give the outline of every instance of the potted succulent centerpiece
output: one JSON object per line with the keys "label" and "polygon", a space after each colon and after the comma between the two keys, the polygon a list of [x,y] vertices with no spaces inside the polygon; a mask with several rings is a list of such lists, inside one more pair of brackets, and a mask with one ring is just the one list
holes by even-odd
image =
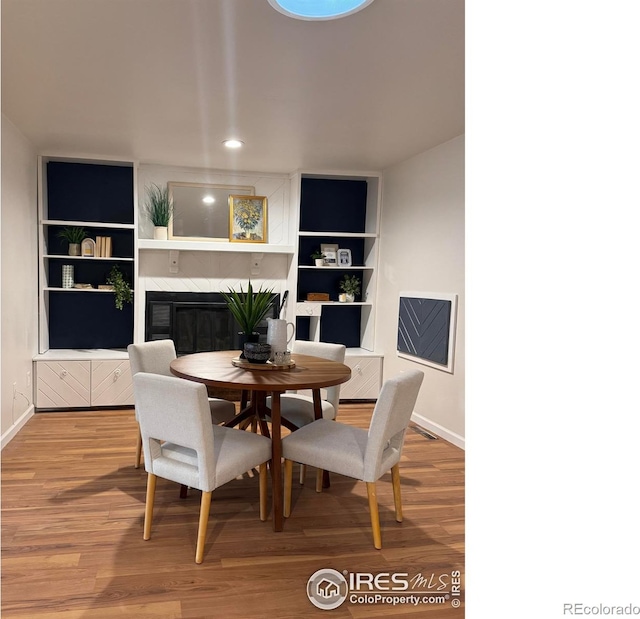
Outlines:
{"label": "potted succulent centerpiece", "polygon": [[323,252],[319,250],[315,250],[311,255],[311,257],[315,262],[315,266],[324,266],[324,260],[325,256]]}
{"label": "potted succulent centerpiece", "polygon": [[240,284],[239,292],[232,289],[221,293],[231,313],[240,327],[241,353],[241,358],[245,359],[244,348],[244,342],[258,342],[259,335],[256,331],[256,327],[267,315],[272,307],[276,297],[272,289],[260,289],[254,292],[250,279],[246,293]]}
{"label": "potted succulent centerpiece", "polygon": [[[345,274],[343,280],[341,280],[339,284],[340,290],[342,290],[345,296],[344,301],[349,302],[354,302],[356,295],[360,294],[360,290],[361,280],[354,275]],[[339,299],[342,301],[342,298]]]}
{"label": "potted succulent centerpiece", "polygon": [[172,198],[167,187],[162,188],[156,184],[152,184],[147,190],[147,201],[145,207],[146,214],[154,225],[154,240],[167,240],[168,236],[168,227],[174,212],[174,206]]}
{"label": "potted succulent centerpiece", "polygon": [[85,229],[82,227],[66,227],[58,233],[58,237],[68,242],[69,246],[68,251],[68,255],[73,256],[80,256],[80,245],[86,236]]}

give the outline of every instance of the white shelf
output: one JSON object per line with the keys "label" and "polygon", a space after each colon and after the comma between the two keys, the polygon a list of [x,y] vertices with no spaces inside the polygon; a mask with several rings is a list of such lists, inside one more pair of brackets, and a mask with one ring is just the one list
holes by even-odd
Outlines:
{"label": "white shelf", "polygon": [[118,229],[135,230],[135,224],[116,223],[96,222],[79,221],[59,220],[50,220],[46,219],[41,221],[41,225],[50,225],[70,227],[88,227],[101,228]]}
{"label": "white shelf", "polygon": [[37,355],[33,358],[36,361],[68,361],[75,360],[79,361],[92,360],[128,360],[128,354],[126,350],[112,349],[50,349],[45,352]]}
{"label": "white shelf", "polygon": [[357,265],[352,266],[348,267],[342,266],[318,267],[314,266],[300,265],[298,267],[299,269],[318,270],[332,271],[347,270],[374,270],[374,267],[369,266]]}
{"label": "white shelf", "polygon": [[250,243],[243,243],[216,241],[157,240],[151,239],[138,239],[138,248],[141,250],[167,250],[190,251],[211,251],[245,253],[263,253],[294,254],[294,245],[289,245]]}
{"label": "white shelf", "polygon": [[350,302],[328,301],[300,301],[297,303],[304,303],[308,305],[336,306],[344,306],[348,307],[353,306],[372,306],[374,303],[365,301],[363,302]]}
{"label": "white shelf", "polygon": [[51,287],[43,287],[43,291],[66,292],[94,293],[109,293],[113,294],[114,292],[113,290],[109,290],[93,288],[73,288]]}
{"label": "white shelf", "polygon": [[307,231],[301,231],[297,234],[302,237],[326,237],[349,238],[376,238],[378,237],[377,233],[369,233],[365,232],[361,233],[337,232],[321,231],[315,231],[311,232]]}
{"label": "white shelf", "polygon": [[108,257],[101,257],[79,256],[57,255],[52,255],[48,254],[43,256],[44,258],[49,259],[79,260],[100,261],[124,261],[133,262],[135,258],[116,257],[118,256]]}

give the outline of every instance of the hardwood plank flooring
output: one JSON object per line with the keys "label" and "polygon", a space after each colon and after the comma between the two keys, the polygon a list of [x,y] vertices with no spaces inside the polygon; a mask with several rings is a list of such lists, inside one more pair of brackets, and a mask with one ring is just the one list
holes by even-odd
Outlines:
{"label": "hardwood plank flooring", "polygon": [[[200,492],[191,490],[187,499],[180,499],[178,485],[158,479],[151,541],[141,540],[147,473],[133,468],[137,427],[131,410],[36,414],[2,452],[2,619],[222,618],[299,618],[324,614],[306,598],[307,579],[318,569],[331,568],[344,572],[405,572],[410,579],[419,574],[426,580],[433,574],[432,588],[425,586],[419,592],[437,595],[437,577],[459,570],[464,584],[464,452],[441,439],[432,441],[409,429],[400,467],[404,521],[396,524],[390,473],[377,483],[383,547],[379,552],[373,548],[365,483],[332,474],[331,487],[320,494],[315,493],[315,470],[308,466],[305,486],[298,485],[295,465],[292,513],[281,533],[273,533],[270,522],[259,521],[258,477],[246,475],[214,491],[203,565],[194,564]],[[330,614],[331,618],[400,617],[460,618],[464,616],[464,592],[458,608],[450,603],[428,605],[344,603]],[[341,404],[339,421],[367,428],[373,408],[371,404]]]}

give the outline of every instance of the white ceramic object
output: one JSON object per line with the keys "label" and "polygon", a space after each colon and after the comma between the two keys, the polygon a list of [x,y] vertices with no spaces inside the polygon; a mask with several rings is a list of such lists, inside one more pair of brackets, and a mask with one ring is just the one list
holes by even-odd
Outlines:
{"label": "white ceramic object", "polygon": [[[279,319],[267,318],[267,343],[271,345],[272,354],[272,358],[275,353],[286,352],[288,344],[293,338],[295,334],[295,326],[291,323],[283,319]],[[291,335],[288,337],[288,328],[291,327]]]}

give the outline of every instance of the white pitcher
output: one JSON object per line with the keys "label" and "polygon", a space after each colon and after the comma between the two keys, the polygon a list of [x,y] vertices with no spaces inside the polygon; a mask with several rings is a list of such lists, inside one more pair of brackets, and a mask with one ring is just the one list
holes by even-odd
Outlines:
{"label": "white pitcher", "polygon": [[[277,352],[287,352],[287,346],[293,338],[295,334],[295,325],[283,319],[279,319],[267,318],[267,343],[271,345],[271,350],[272,356]],[[288,327],[291,327],[291,335],[287,338],[288,332]]]}

